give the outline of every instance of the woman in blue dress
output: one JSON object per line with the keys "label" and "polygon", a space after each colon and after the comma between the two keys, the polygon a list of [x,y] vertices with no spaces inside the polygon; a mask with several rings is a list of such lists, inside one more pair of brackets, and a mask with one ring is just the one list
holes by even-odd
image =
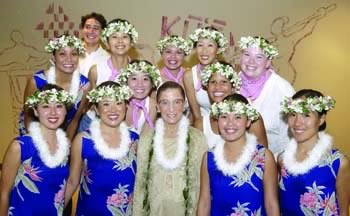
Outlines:
{"label": "woman in blue dress", "polygon": [[[81,40],[74,36],[66,35],[62,35],[49,41],[49,43],[45,46],[45,50],[52,55],[51,62],[54,64],[47,70],[42,70],[35,73],[28,81],[25,88],[24,96],[25,98],[44,86],[49,83],[58,85],[67,91],[73,96],[74,102],[74,106],[71,106],[67,113],[66,121],[63,127],[67,132],[68,137],[72,140],[76,132],[80,118],[85,109],[86,103],[85,95],[88,90],[89,84],[88,80],[85,76],[81,75],[78,69],[79,55],[84,53],[85,49]],[[24,112],[20,114],[20,135],[25,134],[29,124],[33,119],[33,114],[31,110],[24,107]]]}
{"label": "woman in blue dress", "polygon": [[259,116],[258,112],[254,109],[242,95],[238,94],[233,94],[226,97],[222,102],[214,103],[211,108],[211,115],[218,117],[218,124],[220,133],[223,139],[216,144],[213,150],[204,155],[202,163],[201,174],[200,195],[198,204],[197,215],[275,215],[279,215],[279,210],[277,194],[277,170],[273,155],[269,150],[262,145],[258,144],[255,136],[246,132],[252,121],[256,120]]}
{"label": "woman in blue dress", "polygon": [[281,210],[283,215],[293,216],[306,215],[345,215],[349,215],[350,189],[348,185],[350,181],[350,169],[349,160],[338,150],[333,147],[332,142],[332,137],[323,131],[326,127],[325,119],[327,112],[334,107],[335,101],[329,96],[325,97],[320,92],[310,89],[304,89],[299,91],[291,98],[286,98],[282,105],[282,110],[287,116],[289,129],[293,137],[288,144],[284,152],[279,156],[280,178],[279,185]]}
{"label": "woman in blue dress", "polygon": [[137,134],[129,130],[124,121],[126,110],[126,102],[130,98],[132,93],[127,86],[122,86],[112,81],[107,81],[102,83],[95,89],[89,92],[87,97],[91,103],[95,104],[95,110],[98,117],[94,119],[90,125],[89,130],[79,133],[73,141],[70,166],[70,173],[67,184],[65,199],[70,200],[74,192],[80,184],[80,191],[77,206],[76,215],[92,216],[101,215],[132,215],[132,207],[133,193],[136,169],[136,146],[138,138]]}
{"label": "woman in blue dress", "polygon": [[0,206],[0,215],[18,215],[22,216],[55,215],[62,215],[64,204],[64,193],[69,170],[67,162],[69,153],[70,143],[64,131],[60,127],[64,121],[67,111],[66,106],[71,105],[74,98],[61,88],[55,85],[47,84],[41,91],[37,91],[32,95],[27,98],[25,105],[29,108],[33,109],[36,120],[30,123],[28,129],[28,134],[18,137],[10,144],[3,161],[0,189],[1,193]]}

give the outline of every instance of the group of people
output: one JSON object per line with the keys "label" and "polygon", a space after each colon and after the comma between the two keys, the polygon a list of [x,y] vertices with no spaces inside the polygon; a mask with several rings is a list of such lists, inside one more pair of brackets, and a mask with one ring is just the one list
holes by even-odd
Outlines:
{"label": "group of people", "polygon": [[[146,60],[131,59],[128,54],[138,38],[138,33],[133,25],[126,20],[117,18],[107,23],[102,14],[92,13],[82,17],[81,26],[83,41],[71,35],[62,35],[49,41],[45,48],[50,53],[52,65],[49,69],[37,72],[26,82],[24,109],[20,116],[20,135],[11,142],[3,160],[0,187],[0,215],[69,215],[69,203],[74,193],[78,193],[76,212],[77,216],[116,215],[289,215],[348,215],[350,199],[350,165],[348,159],[333,145],[331,136],[324,132],[326,125],[326,113],[336,105],[334,99],[313,89],[304,89],[295,93],[293,87],[273,70],[272,60],[278,55],[277,49],[262,37],[242,37],[239,42],[241,52],[240,65],[241,71],[237,72],[229,63],[220,60],[220,54],[225,51],[228,43],[224,35],[213,27],[197,28],[187,39],[174,35],[163,38],[156,43],[164,66],[161,70]],[[194,51],[199,63],[188,69],[183,67],[185,57]]]}

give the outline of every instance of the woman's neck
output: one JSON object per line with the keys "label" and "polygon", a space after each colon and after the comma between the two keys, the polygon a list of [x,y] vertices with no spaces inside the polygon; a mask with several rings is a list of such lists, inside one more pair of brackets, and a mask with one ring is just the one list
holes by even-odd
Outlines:
{"label": "woman's neck", "polygon": [[319,139],[318,134],[316,134],[310,138],[309,139],[302,142],[298,142],[297,145],[297,154],[306,154],[312,150],[317,143]]}
{"label": "woman's neck", "polygon": [[126,66],[129,62],[129,58],[127,54],[123,55],[111,55],[111,59],[113,67],[117,69],[120,69]]}
{"label": "woman's neck", "polygon": [[99,43],[93,43],[95,44],[88,43],[83,44],[85,45],[85,49],[88,54],[89,54],[96,51],[99,47]]}
{"label": "woman's neck", "polygon": [[164,136],[169,138],[173,138],[177,136],[178,124],[179,123],[173,124],[169,124],[165,122],[164,123],[164,128],[165,126],[164,131],[165,129],[164,134]]}
{"label": "woman's neck", "polygon": [[71,73],[67,73],[63,72],[56,68],[55,68],[56,84],[60,86],[62,85],[62,86],[66,84],[70,85],[70,84],[72,80],[73,74],[75,72]]}

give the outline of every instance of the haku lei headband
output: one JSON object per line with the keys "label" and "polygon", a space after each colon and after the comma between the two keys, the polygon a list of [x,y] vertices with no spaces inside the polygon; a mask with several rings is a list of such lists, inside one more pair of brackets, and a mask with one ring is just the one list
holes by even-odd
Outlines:
{"label": "haku lei headband", "polygon": [[67,106],[72,104],[73,102],[73,96],[71,96],[68,92],[64,90],[51,89],[49,90],[41,91],[37,90],[35,93],[30,96],[28,96],[26,100],[25,105],[30,108],[37,107],[37,105],[42,104],[47,104],[52,102],[61,103],[65,104]]}
{"label": "haku lei headband", "polygon": [[226,49],[228,46],[228,41],[225,37],[223,33],[219,32],[219,31],[202,28],[198,28],[200,29],[196,29],[193,33],[189,35],[189,37],[193,42],[194,43],[198,42],[200,38],[210,39],[214,40],[217,44],[219,48],[218,54],[219,53],[223,53]]}
{"label": "haku lei headband", "polygon": [[104,43],[107,43],[108,38],[114,33],[118,32],[123,33],[130,35],[132,43],[136,43],[138,38],[138,33],[133,25],[126,21],[119,21],[117,22],[113,22],[107,25],[107,27],[103,29],[103,30],[101,34],[102,35],[101,39],[102,39]]}
{"label": "haku lei headband", "polygon": [[190,54],[193,47],[193,42],[190,40],[186,40],[183,38],[179,36],[173,35],[175,36],[168,36],[163,38],[156,43],[156,46],[159,52],[162,53],[165,49],[165,48],[169,46],[173,46],[177,48],[182,50],[185,54],[185,55],[189,55]]}
{"label": "haku lei headband", "polygon": [[332,97],[328,96],[322,97],[323,96],[319,97],[308,97],[304,99],[300,98],[294,100],[290,98],[285,98],[282,103],[282,111],[286,114],[293,113],[306,114],[315,111],[317,112],[328,111],[335,107],[335,101]]}
{"label": "haku lei headband", "polygon": [[278,55],[278,51],[277,48],[270,44],[269,44],[267,40],[261,37],[254,37],[249,36],[245,37],[241,37],[241,38],[239,41],[239,46],[241,50],[248,49],[246,48],[253,47],[260,48],[263,52],[268,58],[268,59],[272,59]]}
{"label": "haku lei headband", "polygon": [[55,38],[51,39],[47,44],[45,47],[45,50],[49,53],[53,53],[53,52],[65,47],[71,47],[76,48],[79,54],[83,54],[85,51],[85,49],[82,41],[78,38],[74,36],[68,35],[62,35],[62,36]]}
{"label": "haku lei headband", "polygon": [[119,101],[124,101],[129,100],[132,95],[132,93],[129,87],[125,85],[121,86],[105,86],[99,87],[88,92],[87,97],[88,101],[92,103],[96,104],[98,103],[105,98],[114,99],[112,100]]}
{"label": "haku lei headband", "polygon": [[233,113],[235,114],[242,115],[246,116],[249,120],[254,121],[258,119],[259,118],[259,114],[256,109],[251,106],[250,104],[246,104],[242,102],[237,101],[223,100],[225,101],[214,103],[211,107],[211,115],[215,117],[218,117],[223,114]]}

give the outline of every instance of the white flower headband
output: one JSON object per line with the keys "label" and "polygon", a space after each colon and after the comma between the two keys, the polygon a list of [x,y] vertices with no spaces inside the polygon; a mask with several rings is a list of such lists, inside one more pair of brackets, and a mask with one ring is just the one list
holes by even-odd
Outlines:
{"label": "white flower headband", "polygon": [[165,48],[169,46],[173,46],[177,48],[182,50],[185,54],[185,55],[189,55],[190,54],[193,47],[193,42],[190,40],[186,40],[183,38],[179,36],[175,36],[168,36],[160,40],[156,43],[156,46],[160,54],[161,53],[165,50]]}
{"label": "white flower headband", "polygon": [[212,116],[217,117],[218,117],[223,114],[232,113],[246,116],[249,120],[254,121],[258,119],[259,118],[259,114],[256,109],[251,106],[250,104],[246,104],[242,102],[229,100],[223,100],[225,101],[215,103],[211,106],[211,110],[210,111]]}
{"label": "white flower headband", "polygon": [[207,86],[211,76],[212,76],[213,73],[219,73],[225,76],[230,82],[237,92],[238,91],[239,91],[242,84],[242,81],[237,72],[233,70],[232,66],[223,64],[219,62],[216,62],[205,67],[201,74],[201,80],[203,85],[206,86]]}
{"label": "white flower headband", "polygon": [[49,90],[41,91],[37,90],[35,93],[30,96],[28,96],[26,100],[25,105],[30,108],[37,107],[37,105],[42,104],[46,104],[54,102],[58,103],[62,103],[66,105],[67,106],[71,105],[73,102],[73,96],[68,93],[68,92],[64,90],[51,89]]}
{"label": "white flower headband", "polygon": [[286,114],[293,113],[306,114],[315,111],[317,112],[328,111],[335,107],[335,101],[332,97],[328,96],[323,97],[321,96],[319,97],[308,97],[304,99],[300,98],[294,100],[291,98],[286,97],[281,104],[282,104],[282,111]]}
{"label": "white flower headband", "polygon": [[200,29],[196,29],[193,33],[189,35],[189,37],[193,42],[194,43],[198,42],[200,38],[211,39],[215,41],[218,45],[219,49],[218,53],[223,53],[226,49],[228,46],[228,41],[223,34],[224,33],[219,32],[219,31],[202,28],[198,28]]}
{"label": "white flower headband", "polygon": [[239,46],[241,50],[247,49],[249,47],[253,47],[260,48],[263,52],[268,58],[268,59],[272,59],[278,55],[278,51],[277,48],[270,44],[269,44],[267,40],[261,37],[254,37],[248,36],[246,37],[241,37],[239,41]]}
{"label": "white flower headband", "polygon": [[118,22],[113,22],[107,25],[107,27],[103,29],[102,34],[101,32],[102,37],[101,38],[104,43],[107,43],[108,39],[112,34],[117,32],[129,34],[133,43],[136,43],[138,38],[138,33],[133,25],[126,21],[116,21]]}
{"label": "white flower headband", "polygon": [[68,35],[62,35],[62,36],[55,38],[51,39],[47,44],[45,47],[45,49],[48,53],[52,53],[55,51],[65,47],[71,47],[76,48],[79,54],[83,54],[85,52],[85,48],[82,41],[78,38],[74,36]]}
{"label": "white flower headband", "polygon": [[152,82],[154,86],[158,87],[159,86],[161,82],[160,71],[154,66],[150,64],[145,61],[141,60],[141,61],[129,63],[126,68],[122,69],[116,81],[122,85],[127,85],[128,83],[128,79],[131,74],[138,73],[144,73],[148,75],[151,79]]}
{"label": "white flower headband", "polygon": [[132,93],[129,87],[125,85],[121,86],[105,86],[99,87],[88,92],[87,97],[88,101],[92,103],[96,104],[98,103],[105,98],[109,98],[114,100],[117,101],[124,101],[129,100],[132,95]]}

